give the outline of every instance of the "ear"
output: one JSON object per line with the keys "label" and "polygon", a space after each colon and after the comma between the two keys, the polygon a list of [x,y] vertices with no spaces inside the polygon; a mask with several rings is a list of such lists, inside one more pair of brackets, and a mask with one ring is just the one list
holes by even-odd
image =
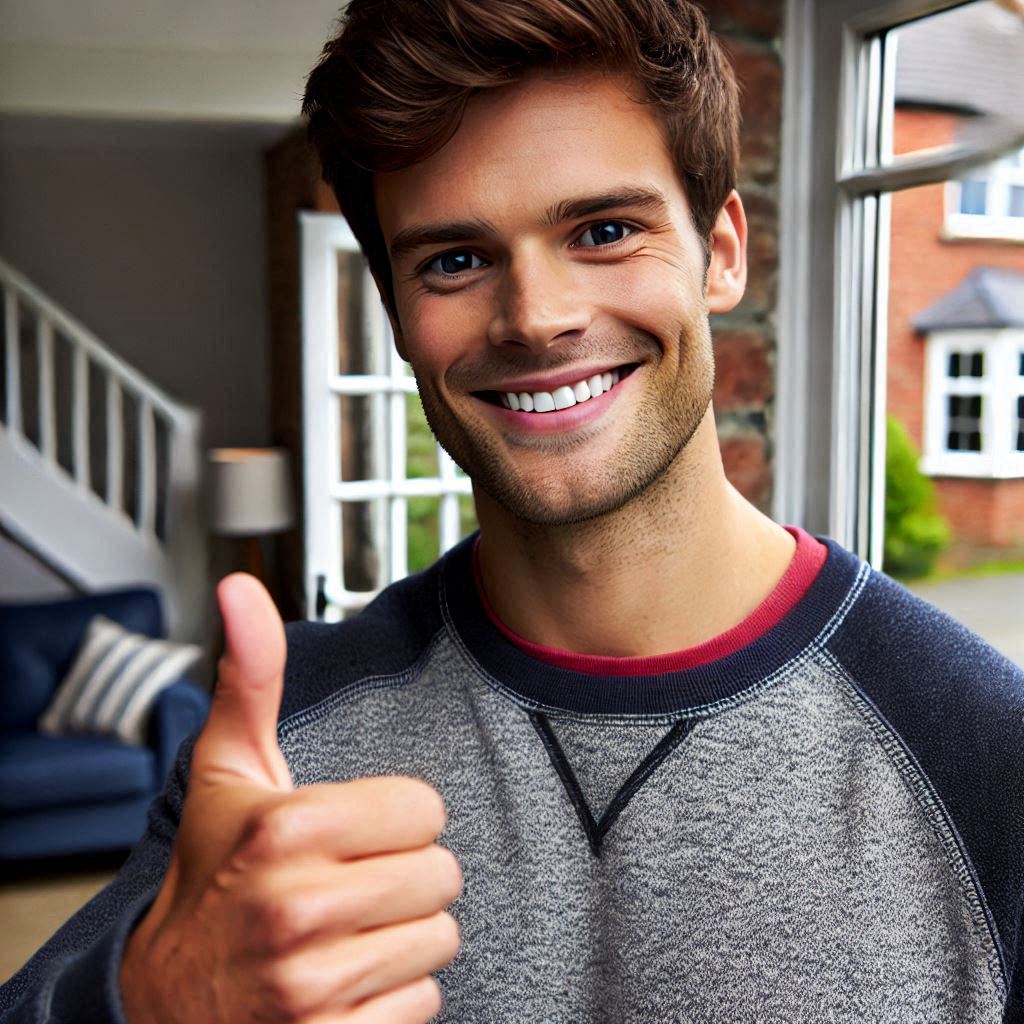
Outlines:
{"label": "ear", "polygon": [[734,189],[719,212],[709,240],[711,254],[706,280],[706,300],[708,313],[724,313],[733,309],[740,301],[744,293],[747,276],[746,246],[747,242],[747,223],[744,209],[739,195]]}

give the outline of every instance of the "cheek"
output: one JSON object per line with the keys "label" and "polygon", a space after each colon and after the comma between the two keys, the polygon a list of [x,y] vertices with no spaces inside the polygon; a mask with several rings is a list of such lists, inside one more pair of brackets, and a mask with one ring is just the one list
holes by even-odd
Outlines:
{"label": "cheek", "polygon": [[638,330],[660,337],[674,337],[706,314],[701,292],[679,269],[655,260],[638,258],[616,268],[616,273],[600,283],[597,302],[607,315]]}

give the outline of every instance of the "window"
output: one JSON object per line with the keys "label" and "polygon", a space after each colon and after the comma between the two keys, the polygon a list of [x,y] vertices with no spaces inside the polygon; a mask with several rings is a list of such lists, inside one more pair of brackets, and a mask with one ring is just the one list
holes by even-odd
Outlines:
{"label": "window", "polygon": [[999,478],[1024,477],[1024,330],[977,332],[951,330],[933,332],[926,337],[926,370],[925,447],[922,470],[935,476],[989,477]]}
{"label": "window", "polygon": [[[1023,30],[1021,16],[992,0],[964,4],[952,0],[790,0],[787,7],[786,88],[782,147],[781,253],[779,299],[780,344],[777,364],[775,517],[831,535],[876,566],[881,566],[884,528],[888,284],[893,194],[931,185],[940,185],[940,216],[944,182],[985,182],[968,187],[962,202],[967,209],[989,209],[995,192],[985,169],[1000,162],[1003,221],[1024,222],[1008,215],[1024,197],[1009,188],[1024,183],[1018,161],[1023,134],[1019,44]],[[1005,41],[1003,57],[985,68],[1000,79],[973,110],[973,128],[939,144],[893,149],[898,63],[916,50],[914,71],[940,66],[944,110],[963,109],[964,71],[978,65],[969,37],[961,32],[943,47],[933,41],[940,20],[953,11],[976,12],[975,23],[991,21]],[[1002,396],[999,415],[983,388],[999,377],[985,345],[981,378],[970,376],[970,364],[955,378],[949,376],[949,355],[973,350],[950,345],[943,362],[931,366],[929,437],[925,449],[934,457],[979,462],[998,450],[1005,459],[1018,454],[1005,439],[1017,424],[1015,403]],[[980,444],[981,451],[947,448],[950,432],[958,445]],[[912,81],[903,81],[901,102],[913,102]],[[961,210],[958,188],[953,210]]]}
{"label": "window", "polygon": [[1003,238],[1024,240],[1024,148],[1003,159],[971,172],[961,180],[949,182],[946,195],[946,235],[951,237]]}
{"label": "window", "polygon": [[475,528],[470,482],[428,433],[410,369],[398,356],[384,310],[348,225],[339,214],[301,212],[302,268],[305,578],[308,615],[334,622],[362,608],[385,586],[426,565]]}

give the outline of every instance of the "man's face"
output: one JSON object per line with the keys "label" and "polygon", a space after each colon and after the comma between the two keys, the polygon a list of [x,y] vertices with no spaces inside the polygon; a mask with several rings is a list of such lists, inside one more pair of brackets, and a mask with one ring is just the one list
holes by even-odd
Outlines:
{"label": "man's face", "polygon": [[457,133],[438,153],[409,169],[378,175],[375,196],[384,237],[390,249],[402,352],[413,367],[429,423],[442,445],[484,491],[515,515],[536,524],[576,522],[617,509],[657,480],[683,450],[708,408],[713,384],[713,362],[707,318],[704,248],[692,225],[688,204],[653,111],[627,94],[627,79],[590,74],[536,78],[474,98]]}

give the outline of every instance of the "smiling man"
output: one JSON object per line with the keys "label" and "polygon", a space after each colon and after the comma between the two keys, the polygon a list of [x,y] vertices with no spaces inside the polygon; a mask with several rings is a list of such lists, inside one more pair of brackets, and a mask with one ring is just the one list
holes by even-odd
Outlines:
{"label": "smiling man", "polygon": [[254,580],[233,576],[219,588],[228,645],[209,722],[154,809],[150,830],[117,881],[2,991],[7,1021],[306,1022],[608,1022],[1022,1022],[1024,680],[1017,669],[968,633],[835,545],[771,522],[737,494],[723,474],[711,404],[713,364],[708,315],[732,309],[745,289],[746,218],[736,189],[737,105],[733,76],[699,9],[685,0],[355,0],[309,81],[305,105],[327,177],[362,244],[436,436],[472,478],[481,530],[425,573],[388,589],[362,616],[338,626],[296,625],[286,635]]}

